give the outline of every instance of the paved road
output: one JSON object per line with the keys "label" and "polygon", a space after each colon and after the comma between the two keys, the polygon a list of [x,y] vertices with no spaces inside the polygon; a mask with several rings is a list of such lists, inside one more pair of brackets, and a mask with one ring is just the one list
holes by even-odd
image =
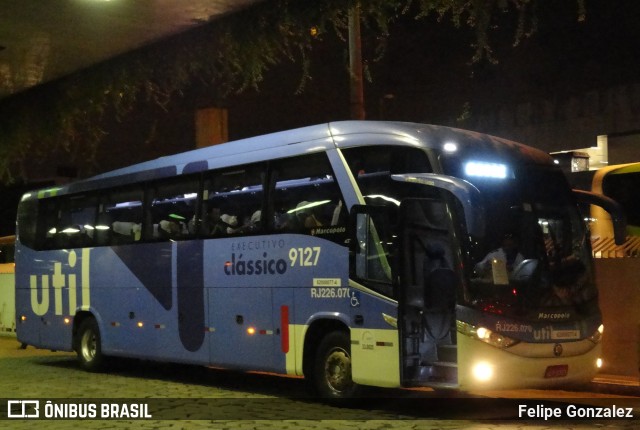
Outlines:
{"label": "paved road", "polygon": [[[422,391],[371,391],[368,397],[345,406],[328,404],[308,397],[303,380],[262,374],[249,374],[191,366],[160,364],[123,360],[115,364],[109,373],[88,373],[78,369],[74,354],[49,352],[28,348],[22,351],[14,338],[0,336],[0,411],[6,416],[8,399],[39,400],[41,413],[49,399],[68,414],[72,404],[81,404],[80,408],[89,408],[94,404],[96,418],[80,420],[61,420],[47,419],[38,421],[14,419],[0,421],[0,427],[10,429],[32,429],[36,425],[39,430],[80,428],[93,429],[195,429],[203,428],[222,429],[387,429],[517,429],[526,428],[547,429],[591,429],[596,426],[608,429],[633,429],[640,425],[640,400],[634,399],[602,395],[587,399],[574,399],[577,395],[593,397],[589,394],[555,392],[551,397],[547,392],[533,391],[510,393],[486,393],[482,396],[456,393],[446,394]],[[567,405],[600,404],[607,407],[614,405],[635,407],[634,416],[639,418],[611,420],[547,421],[518,418],[519,404],[536,405],[535,397],[545,398],[543,405],[551,410],[558,408],[565,412]],[[130,415],[134,412],[133,404],[144,404],[152,418],[142,419],[100,419],[102,404],[115,404],[121,415],[125,404]],[[486,395],[516,398],[512,399],[487,399]],[[90,408],[77,413],[91,413]]]}

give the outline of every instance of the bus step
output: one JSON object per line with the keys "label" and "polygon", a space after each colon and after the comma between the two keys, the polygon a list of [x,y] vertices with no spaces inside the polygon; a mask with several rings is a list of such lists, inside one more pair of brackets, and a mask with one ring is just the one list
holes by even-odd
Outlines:
{"label": "bus step", "polygon": [[432,365],[433,368],[432,373],[430,380],[436,382],[457,382],[457,378],[458,368],[457,363],[453,362],[434,362]]}
{"label": "bus step", "polygon": [[412,363],[419,362],[421,359],[421,355],[419,354],[408,354],[404,356],[405,361],[408,363]]}
{"label": "bus step", "polygon": [[457,345],[438,345],[437,350],[438,357],[439,361],[457,363]]}
{"label": "bus step", "polygon": [[447,368],[456,368],[458,367],[457,363],[453,362],[443,361],[438,361],[431,364],[434,365],[432,366]]}
{"label": "bus step", "polygon": [[456,382],[430,382],[428,385],[429,387],[439,389],[458,389],[459,387],[458,383]]}
{"label": "bus step", "polygon": [[417,366],[413,368],[413,383],[417,385],[430,385],[434,383],[448,383],[457,384],[457,363],[439,362],[428,365]]}

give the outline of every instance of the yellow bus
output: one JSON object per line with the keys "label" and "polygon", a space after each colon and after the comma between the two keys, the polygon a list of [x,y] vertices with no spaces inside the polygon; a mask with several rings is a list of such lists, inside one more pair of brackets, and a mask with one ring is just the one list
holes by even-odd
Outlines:
{"label": "yellow bus", "polygon": [[[599,169],[593,176],[591,191],[610,197],[619,203],[622,207],[627,219],[627,236],[640,236],[640,200],[638,195],[640,188],[640,162],[634,163],[614,165]],[[603,239],[613,237],[613,230],[610,215],[597,206],[591,206],[591,230],[592,238]]]}
{"label": "yellow bus", "polygon": [[8,236],[4,237],[0,237],[0,333],[15,333],[15,267],[14,258],[15,236]]}

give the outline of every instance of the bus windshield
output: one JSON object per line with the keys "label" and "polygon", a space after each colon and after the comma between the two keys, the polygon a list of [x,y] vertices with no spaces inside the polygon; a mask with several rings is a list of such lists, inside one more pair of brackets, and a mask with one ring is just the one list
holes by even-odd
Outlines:
{"label": "bus windshield", "polygon": [[580,217],[566,181],[561,172],[540,166],[520,166],[512,171],[495,165],[484,171],[482,166],[463,166],[461,175],[478,187],[484,199],[487,223],[484,237],[467,242],[465,271],[468,281],[467,291],[470,304],[485,311],[522,318],[537,318],[543,308],[553,308],[556,315],[564,315],[563,319],[579,318],[597,311],[596,305],[597,291],[593,279],[589,256],[590,250],[584,225]]}

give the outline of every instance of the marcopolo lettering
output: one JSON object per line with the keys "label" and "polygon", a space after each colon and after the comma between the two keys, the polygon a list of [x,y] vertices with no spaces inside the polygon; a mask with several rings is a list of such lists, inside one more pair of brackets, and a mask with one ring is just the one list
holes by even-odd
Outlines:
{"label": "marcopolo lettering", "polygon": [[283,259],[269,259],[268,254],[264,252],[261,259],[244,260],[242,254],[238,254],[237,258],[235,253],[232,253],[231,260],[224,263],[224,271],[226,275],[269,275],[284,274],[287,270],[287,262]]}

